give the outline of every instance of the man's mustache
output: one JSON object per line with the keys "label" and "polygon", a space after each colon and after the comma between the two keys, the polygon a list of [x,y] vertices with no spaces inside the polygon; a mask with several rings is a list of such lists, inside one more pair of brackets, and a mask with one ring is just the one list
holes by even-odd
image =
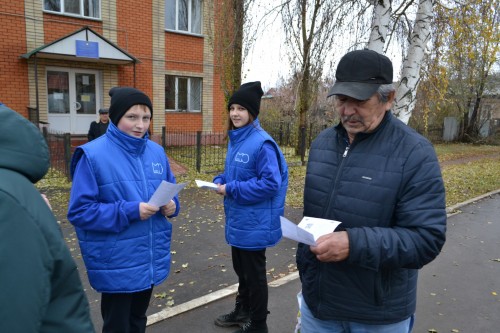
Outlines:
{"label": "man's mustache", "polygon": [[350,115],[348,116],[343,116],[342,118],[342,122],[351,122],[349,121],[361,122],[361,123],[363,122],[362,118],[357,115]]}

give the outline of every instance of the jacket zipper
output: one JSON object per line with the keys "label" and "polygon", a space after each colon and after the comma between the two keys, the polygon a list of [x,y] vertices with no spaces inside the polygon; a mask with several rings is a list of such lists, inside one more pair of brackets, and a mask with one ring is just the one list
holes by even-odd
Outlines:
{"label": "jacket zipper", "polygon": [[332,192],[328,200],[328,204],[324,207],[323,214],[324,217],[326,212],[326,211],[330,206],[334,196],[335,196],[335,189],[337,186],[339,179],[339,175],[342,173],[343,165],[348,155],[351,146],[348,140],[349,139],[344,138],[345,144],[346,142],[346,147],[342,155],[342,160],[339,166],[336,174]]}
{"label": "jacket zipper", "polygon": [[[152,230],[153,226],[152,217],[150,217],[149,219],[148,217],[149,229],[149,241],[150,263],[149,267],[150,273],[150,285],[152,286],[154,283],[154,276],[153,255],[153,234]],[[138,158],[139,164],[139,168],[142,174],[144,190],[145,195],[146,199],[144,200],[148,200],[149,193],[148,192],[147,181],[146,176],[144,172],[142,160],[141,158]]]}
{"label": "jacket zipper", "polygon": [[[351,146],[348,140],[349,139],[344,138],[345,144],[346,142],[346,147],[342,155],[342,160],[337,171],[335,178],[333,189],[335,189],[339,180],[339,176],[341,173],[343,166],[343,165],[348,154]],[[319,286],[318,291],[318,313],[321,312],[320,309],[322,304],[321,279],[323,269],[323,265],[320,261],[319,263],[318,286]],[[326,211],[328,207],[330,207],[332,200],[333,202],[333,198],[335,195],[335,190],[333,190],[329,198],[328,203],[325,207],[323,211],[323,216],[325,216]]]}

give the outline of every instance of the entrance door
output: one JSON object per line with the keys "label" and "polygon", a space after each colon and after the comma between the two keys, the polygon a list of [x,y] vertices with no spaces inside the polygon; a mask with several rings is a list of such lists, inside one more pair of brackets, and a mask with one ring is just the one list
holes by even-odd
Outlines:
{"label": "entrance door", "polygon": [[81,69],[53,68],[48,68],[46,76],[47,78],[47,91],[48,113],[49,128],[61,132],[75,134],[87,134],[91,122],[96,120],[101,101],[99,72],[95,70]]}

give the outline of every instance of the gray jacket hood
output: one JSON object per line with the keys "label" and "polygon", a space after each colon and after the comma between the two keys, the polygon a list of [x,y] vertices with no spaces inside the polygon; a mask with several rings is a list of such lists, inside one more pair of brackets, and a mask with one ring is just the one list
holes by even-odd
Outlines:
{"label": "gray jacket hood", "polygon": [[49,151],[45,139],[38,128],[22,116],[16,112],[0,103],[0,168],[8,169],[22,174],[28,178],[32,183],[36,183],[47,173],[50,163]]}

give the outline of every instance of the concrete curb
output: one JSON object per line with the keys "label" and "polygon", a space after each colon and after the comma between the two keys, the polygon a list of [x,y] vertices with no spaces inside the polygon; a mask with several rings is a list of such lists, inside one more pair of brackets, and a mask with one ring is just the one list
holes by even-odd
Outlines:
{"label": "concrete curb", "polygon": [[496,190],[492,191],[476,197],[449,207],[448,206],[446,210],[449,216],[454,214],[458,210],[462,207],[474,202],[478,201],[487,197],[500,193],[500,188]]}
{"label": "concrete curb", "polygon": [[[147,326],[149,326],[180,314],[194,309],[218,300],[237,293],[238,283],[206,295],[173,307],[164,309],[147,317]],[[462,207],[490,196],[500,193],[500,188],[455,205],[451,206],[446,209],[448,217],[460,213],[459,209]],[[269,282],[269,287],[278,287],[296,279],[300,276],[298,272],[293,272],[279,279]]]}
{"label": "concrete curb", "polygon": [[[147,326],[149,326],[180,314],[194,309],[218,300],[237,293],[238,288],[238,284],[234,284],[225,288],[192,300],[173,307],[164,309],[147,317]],[[269,282],[268,286],[274,288],[285,284],[298,278],[300,274],[297,272],[293,272],[279,279]]]}

